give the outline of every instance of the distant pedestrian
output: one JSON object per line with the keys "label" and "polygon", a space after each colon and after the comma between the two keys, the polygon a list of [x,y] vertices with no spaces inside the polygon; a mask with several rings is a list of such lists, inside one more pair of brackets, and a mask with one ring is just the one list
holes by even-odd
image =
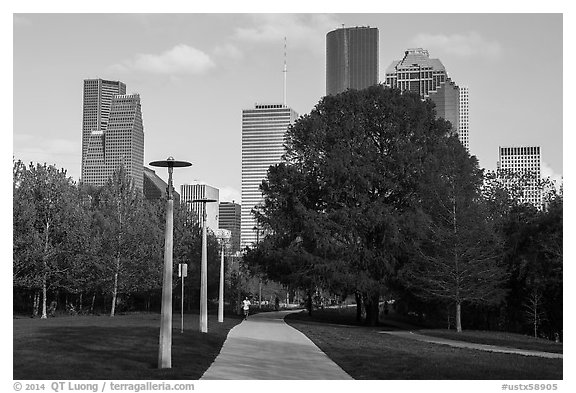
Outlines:
{"label": "distant pedestrian", "polygon": [[251,304],[251,303],[248,299],[248,297],[246,297],[244,301],[243,299],[243,306],[244,314],[245,318],[243,319],[247,319],[249,312],[249,308]]}
{"label": "distant pedestrian", "polygon": [[276,295],[275,302],[275,310],[278,311],[279,309],[279,304],[280,302],[278,297]]}

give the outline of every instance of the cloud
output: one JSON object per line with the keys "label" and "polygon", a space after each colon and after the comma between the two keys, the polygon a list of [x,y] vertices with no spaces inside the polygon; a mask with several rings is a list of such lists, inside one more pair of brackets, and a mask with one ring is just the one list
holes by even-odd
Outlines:
{"label": "cloud", "polygon": [[552,180],[559,186],[562,182],[562,174],[558,174],[554,172],[554,171],[548,164],[543,161],[541,163],[541,178],[544,179],[548,178],[548,177]]}
{"label": "cloud", "polygon": [[454,34],[453,35],[421,33],[412,39],[412,43],[416,46],[428,49],[435,49],[446,53],[464,57],[476,57],[495,58],[499,57],[502,51],[501,45],[495,41],[489,41],[476,32],[468,32],[461,34]]}
{"label": "cloud", "polygon": [[46,163],[50,165],[54,164],[57,168],[63,168],[68,171],[68,175],[77,179],[79,176],[79,172],[81,160],[81,146],[79,140],[73,140],[57,138],[46,138],[35,135],[19,134],[13,134],[13,155],[16,160],[21,160],[26,164],[32,162],[41,164]]}
{"label": "cloud", "polygon": [[232,44],[228,43],[223,45],[217,46],[214,48],[213,53],[216,56],[227,58],[234,60],[242,59],[244,55],[241,50],[236,46]]}
{"label": "cloud", "polygon": [[124,61],[109,67],[115,71],[138,71],[157,74],[200,74],[205,72],[215,66],[210,56],[200,50],[189,46],[185,44],[179,44],[160,54],[137,54],[134,59]]}
{"label": "cloud", "polygon": [[325,46],[325,37],[327,32],[338,27],[339,24],[334,15],[326,14],[255,14],[251,16],[256,27],[242,28],[236,28],[234,35],[234,39],[244,42],[260,44],[278,43],[280,46],[285,36],[287,38],[288,46],[312,50],[316,53],[318,48]]}

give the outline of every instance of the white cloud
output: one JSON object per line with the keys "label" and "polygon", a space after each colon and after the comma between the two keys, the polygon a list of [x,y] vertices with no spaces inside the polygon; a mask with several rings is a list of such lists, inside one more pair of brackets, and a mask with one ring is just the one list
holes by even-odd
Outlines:
{"label": "white cloud", "polygon": [[215,66],[210,56],[200,50],[189,46],[185,44],[178,44],[172,48],[159,54],[137,54],[134,59],[124,61],[118,64],[111,66],[111,69],[115,71],[139,71],[160,74],[200,74]]}
{"label": "white cloud", "polygon": [[257,27],[243,28],[236,29],[234,38],[240,41],[255,43],[278,43],[280,46],[285,36],[289,47],[296,47],[317,51],[318,47],[324,47],[326,33],[338,27],[339,24],[334,15],[324,14],[254,14],[252,16]]}
{"label": "white cloud", "polygon": [[79,140],[57,139],[47,138],[23,134],[13,134],[13,155],[16,160],[22,160],[26,165],[31,162],[51,165],[53,164],[58,168],[63,168],[67,170],[68,174],[76,179],[79,178],[79,173],[81,158],[81,146]]}
{"label": "white cloud", "polygon": [[454,34],[450,35],[422,33],[413,38],[412,42],[415,46],[427,49],[435,49],[446,53],[464,57],[475,57],[496,58],[501,54],[502,50],[501,45],[495,41],[489,41],[476,32],[468,32],[461,34]]}
{"label": "white cloud", "polygon": [[541,163],[541,175],[542,179],[545,179],[549,177],[549,178],[555,182],[557,186],[561,186],[559,185],[562,184],[562,174],[555,173],[553,169],[546,163],[543,160]]}
{"label": "white cloud", "polygon": [[236,60],[243,58],[243,54],[241,50],[236,46],[232,44],[228,43],[223,45],[217,46],[214,48],[213,52],[215,56],[223,57],[231,59]]}

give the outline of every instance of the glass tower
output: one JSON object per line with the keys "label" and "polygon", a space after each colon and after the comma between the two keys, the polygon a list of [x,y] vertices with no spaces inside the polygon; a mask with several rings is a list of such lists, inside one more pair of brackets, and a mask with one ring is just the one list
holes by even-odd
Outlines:
{"label": "glass tower", "polygon": [[242,117],[242,186],[241,217],[241,247],[252,246],[258,239],[260,233],[256,227],[256,222],[252,213],[252,209],[262,202],[262,195],[259,187],[267,175],[268,168],[272,165],[279,163],[285,151],[284,146],[286,132],[290,124],[293,124],[297,117],[297,113],[292,109],[282,104],[274,104],[264,105],[256,104],[254,109],[243,110]]}
{"label": "glass tower", "polygon": [[379,36],[377,28],[363,27],[354,27],[352,28],[342,28],[329,32],[326,37],[326,95],[333,95],[343,92],[348,89],[363,89],[379,83],[378,64],[378,53]]}

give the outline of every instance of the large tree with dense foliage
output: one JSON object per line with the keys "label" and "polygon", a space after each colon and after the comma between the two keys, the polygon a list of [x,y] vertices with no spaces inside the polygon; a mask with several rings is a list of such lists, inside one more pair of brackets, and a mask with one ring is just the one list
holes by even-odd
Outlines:
{"label": "large tree with dense foliage", "polygon": [[446,143],[451,125],[443,120],[437,120],[431,103],[422,101],[418,95],[405,93],[378,85],[359,91],[353,90],[334,96],[324,97],[309,114],[302,117],[288,130],[285,155],[282,163],[271,167],[262,188],[265,199],[258,220],[268,235],[259,248],[246,255],[251,263],[261,265],[270,276],[298,285],[320,285],[358,291],[365,300],[367,316],[371,323],[377,322],[379,294],[395,279],[398,267],[405,259],[414,239],[420,235],[425,216],[422,208],[423,196],[434,176],[429,173],[436,167],[437,154]]}

